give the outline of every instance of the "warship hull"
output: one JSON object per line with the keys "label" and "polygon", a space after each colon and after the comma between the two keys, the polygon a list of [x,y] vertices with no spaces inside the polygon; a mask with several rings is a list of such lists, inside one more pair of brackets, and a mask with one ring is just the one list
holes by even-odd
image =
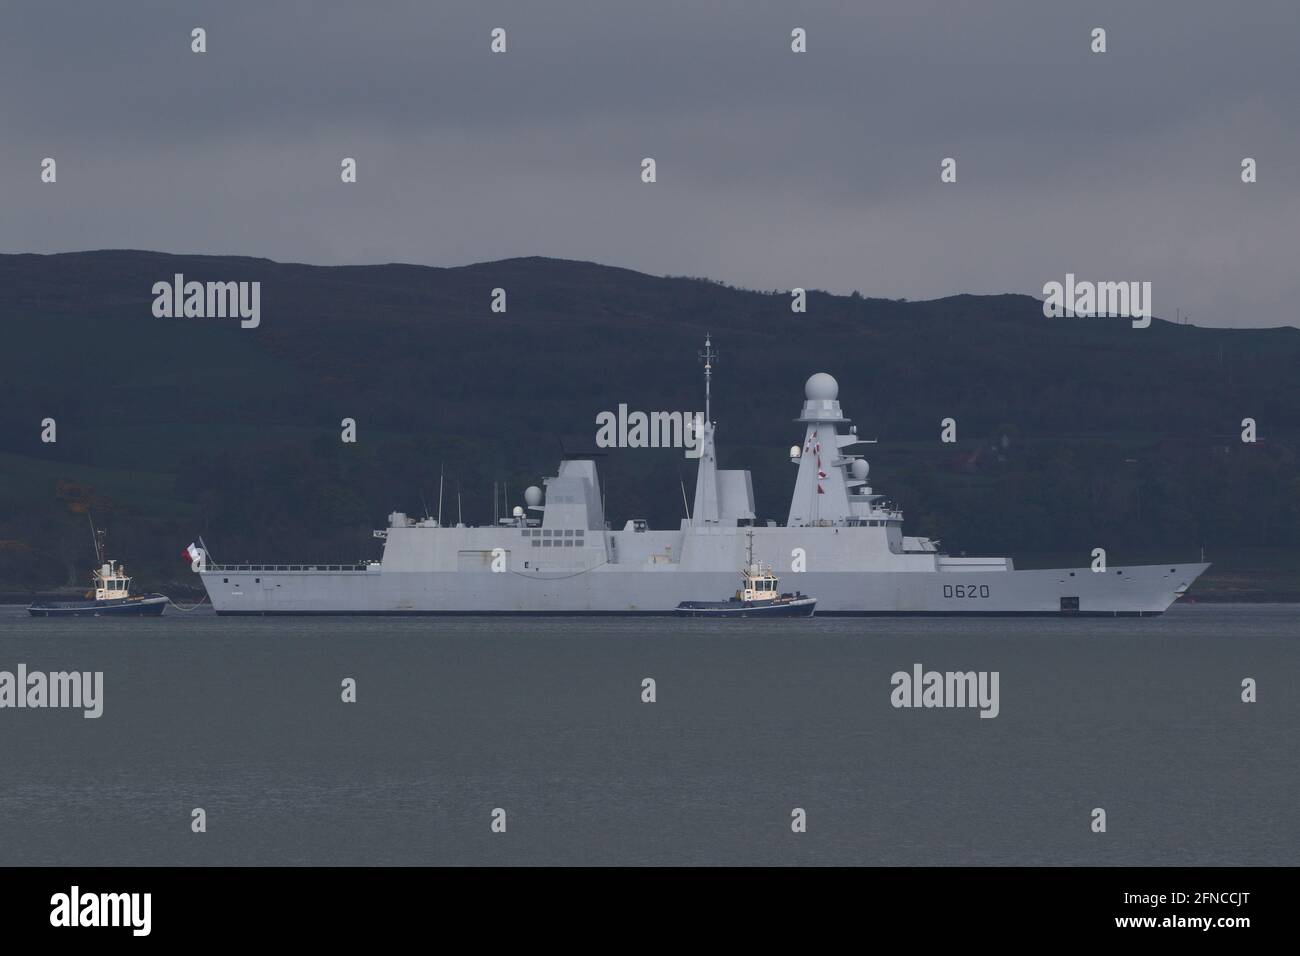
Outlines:
{"label": "warship hull", "polygon": [[[204,572],[205,585],[219,615],[581,615],[672,615],[679,604],[734,587],[734,571],[615,571],[529,576],[488,572],[294,571]],[[811,571],[798,575],[800,591],[817,597],[817,615],[902,616],[1150,616],[1162,614],[1208,564],[1118,567],[1099,574],[1086,569],[1018,570],[995,572],[893,572]]]}

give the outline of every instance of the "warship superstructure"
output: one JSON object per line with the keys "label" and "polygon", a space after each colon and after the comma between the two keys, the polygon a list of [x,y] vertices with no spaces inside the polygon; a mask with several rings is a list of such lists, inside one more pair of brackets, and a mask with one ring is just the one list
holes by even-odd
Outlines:
{"label": "warship superstructure", "polygon": [[199,572],[217,614],[357,614],[672,614],[681,602],[706,600],[733,589],[736,570],[748,555],[792,578],[802,593],[816,595],[818,615],[1153,615],[1162,614],[1208,566],[1204,563],[1016,570],[1010,558],[950,556],[932,538],[904,535],[904,515],[869,485],[869,464],[857,449],[864,444],[839,404],[837,382],[826,372],[807,379],[803,405],[796,422],[803,429],[802,443],[790,449],[797,472],[786,521],[758,522],[750,472],[718,469],[709,395],[713,352],[705,341],[706,411],[700,425],[698,468],[692,510],[675,530],[654,530],[637,518],[611,529],[604,513],[600,481],[594,458],[562,460],[557,474],[525,492],[525,505],[492,526],[448,525],[395,512],[375,535],[383,541],[382,560],[350,565],[208,565]]}

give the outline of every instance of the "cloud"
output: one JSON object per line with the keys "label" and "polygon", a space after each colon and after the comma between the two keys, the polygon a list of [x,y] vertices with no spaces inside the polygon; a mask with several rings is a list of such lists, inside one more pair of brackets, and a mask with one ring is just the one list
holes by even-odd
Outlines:
{"label": "cloud", "polygon": [[[1068,271],[1095,278],[1152,280],[1158,314],[1180,308],[1205,325],[1297,325],[1294,256],[1300,198],[1300,143],[1293,117],[1300,29],[1289,2],[1058,5],[1033,2],[748,3],[411,3],[73,3],[20,7],[0,36],[2,250],[12,252],[118,247],[250,255],[327,264],[402,261],[446,265],[532,254],[586,258],[658,273],[702,275],[765,289],[795,285],[916,299],[964,292],[1033,291]],[[337,174],[343,156],[357,157],[361,181],[344,187]],[[1246,155],[1259,160],[1260,182],[1241,184],[1238,165]],[[43,156],[59,160],[58,185],[38,182]],[[488,53],[489,30],[507,28],[509,53]],[[939,183],[939,160],[958,159],[958,183]],[[190,53],[189,30],[207,28],[209,53]],[[1108,29],[1108,53],[1088,52],[1092,27]],[[789,52],[792,27],[808,29],[809,53]],[[660,182],[641,184],[639,161],[654,155]]]}

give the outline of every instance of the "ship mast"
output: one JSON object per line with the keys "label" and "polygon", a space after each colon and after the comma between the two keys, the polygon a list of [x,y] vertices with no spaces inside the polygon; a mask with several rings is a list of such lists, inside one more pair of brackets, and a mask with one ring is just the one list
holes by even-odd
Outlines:
{"label": "ship mast", "polygon": [[706,333],[705,350],[698,353],[699,357],[704,363],[704,368],[706,387],[706,400],[705,419],[706,423],[711,423],[711,409],[710,405],[711,395],[711,383],[712,363],[718,356],[711,348],[711,333]]}
{"label": "ship mast", "polygon": [[95,549],[97,564],[102,565],[105,559],[104,536],[104,532],[95,528],[93,521],[93,517],[88,514],[88,518],[92,531],[92,538]]}
{"label": "ship mast", "polygon": [[713,365],[718,357],[711,344],[711,334],[706,333],[705,349],[697,354],[704,363],[706,392],[705,413],[701,422],[697,414],[692,416],[692,433],[698,428],[699,434],[694,436],[698,443],[698,467],[693,512],[690,523],[699,526],[717,525],[720,519],[718,506],[719,492],[713,444],[713,425],[711,417],[711,381]]}

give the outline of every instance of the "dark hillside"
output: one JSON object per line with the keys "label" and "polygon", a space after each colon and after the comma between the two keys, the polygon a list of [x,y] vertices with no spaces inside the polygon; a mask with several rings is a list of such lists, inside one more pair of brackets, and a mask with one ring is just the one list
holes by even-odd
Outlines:
{"label": "dark hillside", "polygon": [[[846,413],[879,445],[871,452],[873,483],[907,509],[912,531],[939,534],[950,552],[1065,553],[1080,562],[1099,544],[1118,562],[1161,552],[1181,557],[1265,548],[1293,572],[1300,549],[1300,329],[1211,330],[1156,321],[1143,331],[1120,319],[1045,319],[1039,301],[1025,296],[963,296],[917,303],[810,293],[807,315],[791,314],[788,295],[741,290],[699,279],[659,278],[589,263],[528,258],[449,269],[408,266],[317,267],[255,259],[105,251],[51,256],[0,255],[0,591],[81,583],[90,559],[84,512],[109,526],[116,554],[164,587],[187,581],[178,551],[200,532],[220,559],[348,560],[376,553],[369,531],[391,510],[435,510],[440,465],[448,476],[444,513],[454,516],[459,486],[467,522],[491,520],[493,480],[508,481],[513,499],[554,469],[561,442],[591,442],[600,410],[701,410],[702,382],[696,354],[708,329],[721,353],[713,394],[723,466],[752,468],[761,515],[784,519],[791,478],[787,460],[805,378],[816,370],[837,376]],[[679,479],[690,487],[695,467],[676,452],[623,450],[604,458],[610,516],[674,526],[682,515]],[[188,280],[261,281],[261,326],[244,331],[235,319],[153,318],[151,286],[179,272]],[[939,443],[939,422],[957,419],[959,443]],[[359,443],[339,442],[339,421],[357,419]],[[1260,443],[1242,444],[1240,421],[1258,420]],[[494,287],[507,289],[508,313],[488,309]],[[58,443],[40,442],[40,421],[57,420]]]}

